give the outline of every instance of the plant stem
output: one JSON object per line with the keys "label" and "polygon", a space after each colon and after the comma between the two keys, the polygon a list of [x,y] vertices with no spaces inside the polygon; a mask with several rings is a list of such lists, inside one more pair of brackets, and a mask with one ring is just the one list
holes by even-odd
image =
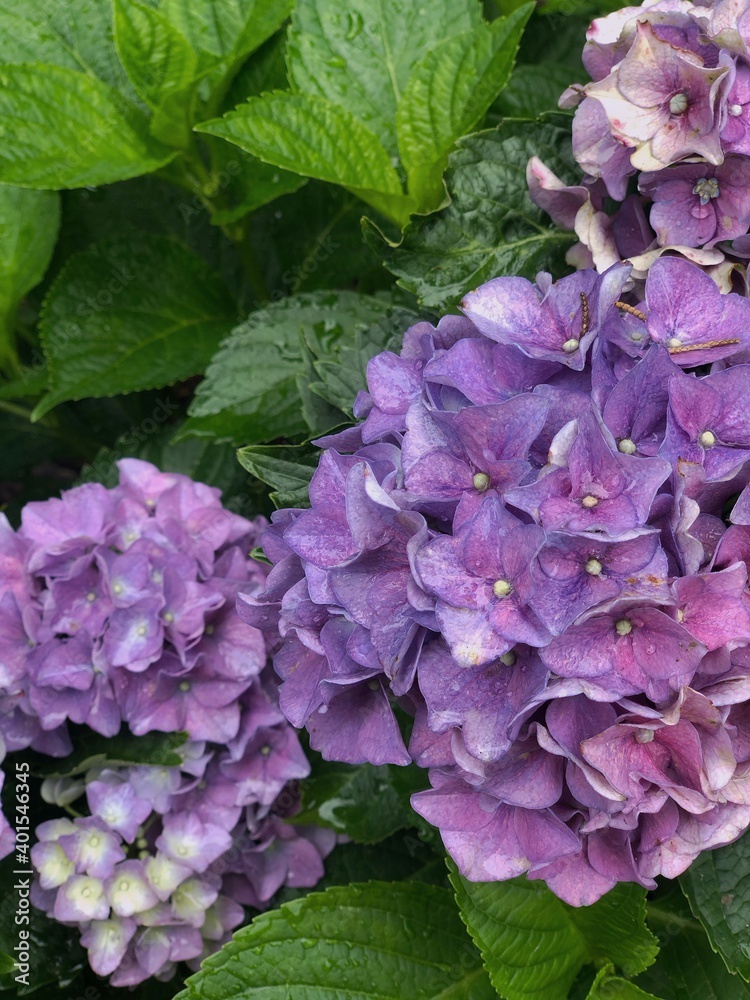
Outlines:
{"label": "plant stem", "polygon": [[0,411],[6,412],[13,415],[18,416],[28,421],[31,415],[31,409],[4,400],[0,400]]}
{"label": "plant stem", "polygon": [[270,292],[262,269],[250,237],[250,232],[246,227],[242,227],[242,234],[234,237],[224,229],[226,234],[235,244],[244,267],[245,273],[256,300],[260,302],[267,302],[270,298]]}

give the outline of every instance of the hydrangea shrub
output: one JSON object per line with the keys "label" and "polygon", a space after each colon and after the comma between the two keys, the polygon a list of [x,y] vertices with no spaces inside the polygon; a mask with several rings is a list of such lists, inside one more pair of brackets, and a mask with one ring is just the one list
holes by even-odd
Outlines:
{"label": "hydrangea shrub", "polygon": [[[747,682],[748,368],[748,16],[746,0],[666,0],[613,11],[613,0],[556,0],[517,6],[468,0],[265,0],[261,2],[6,0],[0,18],[0,420],[0,756],[0,992],[117,1000],[235,1000],[239,994],[421,998],[750,1000]],[[291,724],[306,727],[311,773]],[[16,870],[36,873],[30,905]]]}

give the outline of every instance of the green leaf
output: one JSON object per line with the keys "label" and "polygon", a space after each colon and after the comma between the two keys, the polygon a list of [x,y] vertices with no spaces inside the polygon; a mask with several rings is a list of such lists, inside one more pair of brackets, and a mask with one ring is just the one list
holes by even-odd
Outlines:
{"label": "green leaf", "polygon": [[234,307],[223,282],[200,260],[171,238],[136,236],[111,239],[73,257],[53,285],[46,300],[40,324],[44,350],[48,360],[51,390],[35,408],[35,420],[64,400],[107,396],[167,385],[202,372],[224,336],[232,326]]}
{"label": "green leaf", "polygon": [[14,356],[13,328],[16,311],[23,296],[40,282],[46,271],[57,239],[60,217],[59,196],[53,192],[33,191],[8,185],[0,185],[0,365]]}
{"label": "green leaf", "polygon": [[10,400],[40,395],[47,389],[48,382],[46,366],[40,364],[37,368],[21,367],[16,378],[0,384],[0,399]]}
{"label": "green leaf", "polygon": [[318,357],[333,358],[341,347],[354,341],[358,330],[365,330],[389,312],[387,303],[351,292],[321,292],[283,299],[251,314],[245,322],[233,330],[211,362],[204,380],[197,389],[183,434],[214,436],[238,444],[254,444],[280,437],[291,437],[305,434],[310,430],[301,411],[297,378],[306,372],[306,350]]}
{"label": "green leaf", "polygon": [[425,772],[414,766],[404,768],[391,765],[351,765],[328,762],[315,768],[313,774],[301,782],[302,796],[302,809],[292,820],[296,824],[312,824],[324,826],[346,835],[355,842],[370,844],[383,840],[404,827],[413,826],[417,818],[410,806],[410,795],[427,787]]}
{"label": "green leaf", "polygon": [[212,200],[209,207],[212,224],[222,226],[231,225],[250,213],[286,194],[296,191],[308,183],[306,178],[263,162],[234,146],[212,136],[207,136],[206,141],[212,157],[212,174],[216,188],[215,192],[209,190],[205,192]]}
{"label": "green leaf", "polygon": [[248,446],[238,450],[237,457],[241,465],[256,478],[272,487],[274,491],[270,495],[277,508],[290,507],[309,507],[309,483],[318,461],[318,456],[307,448],[288,446]]}
{"label": "green leaf", "polygon": [[535,15],[532,29],[524,34],[519,55],[519,63],[537,64],[537,72],[542,76],[547,63],[565,64],[569,69],[570,75],[566,85],[575,81],[586,80],[588,76],[582,64],[581,54],[582,50],[581,39],[584,38],[592,16],[585,16],[555,13],[548,16]]}
{"label": "green leaf", "polygon": [[86,440],[73,440],[57,426],[31,424],[21,407],[18,412],[0,412],[0,439],[2,443],[0,465],[0,481],[2,485],[2,510],[13,521],[17,521],[24,503],[30,500],[46,500],[70,486],[70,468],[79,463],[85,455]]}
{"label": "green leaf", "polygon": [[[393,287],[392,278],[363,239],[361,226],[362,204],[358,198],[341,188],[311,180],[304,189],[289,196],[279,203],[260,210],[254,214],[250,234],[254,251],[263,266],[264,275],[273,299],[320,289],[357,288],[362,294]],[[299,224],[300,217],[306,221],[304,225]]]}
{"label": "green leaf", "polygon": [[411,203],[402,191],[400,181],[388,154],[373,132],[348,111],[322,98],[283,91],[275,91],[250,100],[223,117],[198,125],[195,130],[223,138],[266,162],[302,175],[341,185],[395,221],[406,222]]}
{"label": "green leaf", "polygon": [[133,0],[114,0],[115,38],[118,54],[137,92],[150,107],[157,108],[165,95],[171,91],[182,89],[195,78],[197,70],[197,56],[188,42],[175,28],[160,10]]}
{"label": "green leaf", "polygon": [[331,403],[318,393],[317,389],[318,385],[313,355],[307,346],[303,344],[302,359],[304,370],[297,375],[295,380],[297,393],[299,397],[301,413],[309,429],[310,437],[315,437],[342,423],[342,408]]}
{"label": "green leaf", "polygon": [[640,987],[668,1000],[750,1000],[750,987],[739,976],[729,972],[720,956],[714,953],[699,921],[694,918],[686,901],[675,883],[667,884],[667,889],[659,892],[656,899],[648,904],[647,920],[650,928],[657,935],[661,949],[656,963],[638,977],[637,982]]}
{"label": "green leaf", "polygon": [[282,1000],[293,997],[308,1000],[333,1000],[375,998],[388,1000],[497,1000],[477,953],[463,929],[449,891],[428,884],[368,882],[312,894],[257,917],[249,927],[242,928],[219,953],[205,960],[200,972],[190,977],[176,1000]]}
{"label": "green leaf", "polygon": [[391,155],[399,153],[395,125],[397,107],[415,65],[432,49],[454,35],[475,29],[482,23],[480,8],[475,0],[433,0],[429,5],[398,0],[297,0],[288,39],[288,68],[292,88],[305,95],[318,95],[340,106],[365,123]]}
{"label": "green leaf", "polygon": [[746,981],[750,980],[750,838],[746,836],[725,847],[703,852],[680,878],[680,884],[689,902],[692,912],[701,922],[714,950],[720,954],[730,971],[739,973]]}
{"label": "green leaf", "polygon": [[622,882],[592,906],[577,908],[568,905],[553,894],[544,883],[521,878],[505,882],[471,883],[459,875],[454,865],[450,862],[451,878],[464,922],[480,950],[494,987],[507,1000],[566,1000],[569,989],[583,964],[609,962],[617,965],[629,976],[645,969],[653,962],[658,950],[657,941],[645,925],[645,892],[636,885]]}
{"label": "green leaf", "polygon": [[155,112],[151,130],[155,137],[170,145],[183,146],[188,142],[193,121],[193,101],[199,74],[197,56],[190,44],[159,10],[133,0],[114,0],[115,39],[119,56],[136,91]]}
{"label": "green leaf", "polygon": [[560,96],[573,79],[570,68],[565,65],[545,61],[543,68],[537,65],[517,65],[508,83],[493,105],[489,115],[499,118],[522,118],[533,119],[547,112],[554,112],[557,108],[557,103]]}
{"label": "green leaf", "polygon": [[0,10],[0,64],[46,63],[81,72],[99,79],[127,96],[134,96],[116,53],[113,38],[111,9],[109,4],[100,0],[24,0],[3,0]]}
{"label": "green leaf", "polygon": [[0,66],[0,182],[24,187],[54,189],[84,187],[110,183],[153,171],[169,162],[177,154],[150,136],[148,118],[135,106],[106,84],[86,74],[51,65],[33,63]]}
{"label": "green leaf", "polygon": [[0,975],[11,973],[16,969],[16,964],[14,959],[10,956],[0,952]]}
{"label": "green leaf", "polygon": [[351,343],[343,343],[336,355],[326,354],[314,361],[313,366],[320,381],[312,381],[309,388],[353,419],[352,407],[358,392],[365,387],[367,362],[376,354],[389,349],[398,353],[406,330],[421,319],[415,312],[401,307],[393,307],[375,323],[365,329],[355,329]]}
{"label": "green leaf", "polygon": [[374,845],[347,842],[337,846],[325,860],[326,876],[316,885],[319,890],[335,885],[345,885],[352,882],[373,880],[390,881],[419,881],[437,885],[447,885],[445,861],[443,854],[439,854],[414,831],[406,834],[398,833]]}
{"label": "green leaf", "polygon": [[397,246],[386,246],[370,222],[364,232],[373,247],[385,253],[385,264],[399,279],[399,284],[416,294],[425,305],[443,309],[458,302],[464,293],[498,274],[533,278],[540,269],[559,274],[565,252],[576,237],[549,225],[549,219],[529,198],[525,176],[526,164],[531,156],[537,155],[561,177],[569,172],[570,140],[568,128],[549,123],[508,122],[497,130],[479,132],[459,140],[457,150],[450,156],[446,182],[452,200],[448,207],[431,217],[414,220],[405,231],[403,241]]}
{"label": "green leaf", "polygon": [[[260,513],[268,513],[273,509],[266,499],[264,485],[250,481],[238,462],[235,448],[209,439],[188,439],[175,443],[172,439],[176,430],[172,423],[165,423],[154,430],[155,418],[151,415],[116,440],[113,446],[100,449],[92,462],[84,467],[76,482],[100,482],[108,488],[116,486],[120,480],[116,462],[122,458],[135,457],[150,462],[165,472],[178,472],[196,481],[206,483],[222,491],[222,506],[236,513],[251,519]],[[157,417],[172,405],[169,400],[160,400],[152,412]],[[174,410],[179,413],[179,408],[174,405]]]}
{"label": "green leaf", "polygon": [[614,974],[614,967],[610,963],[599,971],[586,1000],[661,1000],[652,994],[645,992],[633,983]]}
{"label": "green leaf", "polygon": [[533,7],[529,3],[506,18],[501,18],[489,25],[483,24],[473,31],[448,39],[430,51],[414,69],[399,102],[397,116],[399,150],[409,178],[408,191],[417,203],[419,211],[433,211],[445,198],[442,177],[450,151],[459,137],[471,131],[483,118],[493,101],[509,80],[522,34]]}
{"label": "green leaf", "polygon": [[209,0],[162,0],[161,10],[175,27],[186,37],[196,51],[208,53],[219,59],[231,58],[236,61],[245,57],[258,48],[281,26],[288,16],[293,5],[293,0]]}
{"label": "green leaf", "polygon": [[46,777],[67,777],[84,773],[94,766],[117,766],[135,764],[163,767],[177,767],[184,761],[179,749],[188,740],[188,734],[180,732],[170,733],[153,732],[136,737],[125,726],[115,737],[103,737],[85,726],[74,727],[74,752],[67,757],[55,759],[29,751],[27,755],[32,775]]}

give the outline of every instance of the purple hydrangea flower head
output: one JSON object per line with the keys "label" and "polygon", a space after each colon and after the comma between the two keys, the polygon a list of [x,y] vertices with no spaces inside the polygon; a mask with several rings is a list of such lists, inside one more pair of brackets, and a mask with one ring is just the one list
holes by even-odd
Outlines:
{"label": "purple hydrangea flower head", "polygon": [[[180,962],[198,962],[221,946],[247,914],[231,891],[233,857],[240,851],[252,852],[261,866],[264,851],[291,856],[278,868],[273,893],[283,885],[313,885],[322,875],[322,860],[336,840],[310,827],[293,831],[284,819],[300,808],[296,782],[310,771],[298,738],[278,708],[278,685],[267,662],[267,650],[280,644],[276,627],[267,621],[251,629],[234,615],[235,599],[261,592],[268,568],[249,555],[266,522],[249,521],[222,508],[219,491],[136,459],[119,462],[120,482],[111,490],[95,483],[70,490],[58,499],[26,505],[17,532],[0,519],[0,756],[28,748],[60,758],[72,753],[69,724],[83,725],[105,736],[163,733],[171,762],[127,766],[94,758],[84,774],[44,782],[45,801],[72,814],[40,824],[31,854],[36,876],[31,901],[54,919],[79,929],[93,969],[114,985],[131,986],[152,978],[169,979]],[[392,485],[394,450],[376,446],[372,466]],[[365,551],[383,540],[369,533],[366,509],[353,523],[353,535]],[[14,833],[0,814],[0,855],[13,849]],[[399,540],[419,525],[420,516],[404,513],[409,525],[393,528]],[[357,496],[376,507],[381,494],[367,486]],[[381,529],[391,526],[393,502],[387,496]],[[258,909],[266,905],[270,896],[260,893],[247,903]]]}
{"label": "purple hydrangea flower head", "polygon": [[[406,394],[396,354],[374,359],[368,369],[384,401],[389,377],[400,400],[392,421],[370,422],[366,445],[356,427],[327,441],[310,489],[310,509],[278,511],[261,541],[273,566],[264,591],[240,594],[237,611],[249,626],[278,628],[282,641],[274,653],[282,711],[328,759],[427,767],[431,787],[411,798],[417,812],[440,829],[445,846],[469,879],[539,878],[572,905],[589,905],[620,880],[654,888],[656,875],[679,875],[702,850],[728,843],[750,825],[750,600],[746,590],[750,555],[747,298],[725,290],[687,258],[655,255],[645,285],[622,263],[601,274],[587,269],[560,281],[498,277],[465,296],[462,307],[472,322],[447,343],[423,340],[419,378],[410,378]],[[681,85],[724,66],[683,3],[666,3],[658,26],[651,8],[625,13],[600,58],[602,81],[617,73],[637,46],[648,43],[654,81],[672,71]],[[284,868],[252,849],[230,873],[234,898],[251,902],[272,893]],[[563,187],[533,164],[551,208],[575,223],[593,195]],[[238,759],[222,771],[252,783],[255,772]],[[401,736],[396,707],[415,718],[407,748]],[[265,739],[268,723],[237,740],[237,751]],[[622,227],[644,232],[632,201]],[[726,509],[743,490],[729,525]]]}
{"label": "purple hydrangea flower head", "polygon": [[722,56],[716,65],[708,66],[698,54],[661,39],[649,22],[638,22],[636,30],[636,38],[628,52],[607,77],[586,87],[587,94],[601,104],[616,139],[634,150],[630,157],[632,166],[642,170],[660,169],[689,155],[702,155],[709,163],[720,164],[723,158],[720,137],[722,121],[719,106],[731,77],[732,59]]}
{"label": "purple hydrangea flower head", "polygon": [[[580,242],[568,252],[567,262],[578,268],[594,267],[602,273],[619,259],[633,263],[632,279],[640,282],[664,252],[678,254],[709,272],[724,292],[741,290],[732,279],[746,259],[746,236],[750,223],[750,205],[746,196],[750,150],[750,17],[747,4],[738,0],[712,0],[696,5],[680,0],[660,0],[637,7],[627,7],[591,22],[582,58],[593,83],[571,85],[560,98],[560,107],[576,107],[572,130],[574,156],[584,174],[578,183],[564,184],[536,157],[529,160],[527,175],[530,196],[557,224],[575,231]],[[631,180],[637,173],[639,196],[634,196]],[[604,192],[619,205],[602,199]]]}
{"label": "purple hydrangea flower head", "polygon": [[[183,762],[177,766],[93,767],[76,793],[80,798],[84,791],[94,815],[48,821],[39,826],[31,857],[38,878],[33,900],[54,918],[80,927],[92,968],[115,984],[137,983],[152,977],[171,978],[178,963],[208,956],[227,940],[231,930],[246,918],[242,903],[260,910],[283,884],[313,886],[323,873],[322,858],[332,849],[336,836],[313,828],[292,828],[282,819],[298,809],[298,794],[287,778],[305,776],[309,770],[295,735],[278,711],[269,693],[244,704],[243,731],[261,741],[260,747],[247,734],[241,748],[214,746],[205,754],[205,744],[185,744],[178,749]],[[238,874],[270,865],[275,873],[269,893],[235,893]],[[237,804],[237,809],[215,808],[216,777],[231,769],[223,800]],[[206,780],[192,773],[200,753]],[[121,805],[131,809],[132,822],[124,822]],[[237,862],[245,856],[255,858],[250,868]],[[242,785],[243,768],[250,777]],[[263,728],[262,722],[273,722],[273,728]]]}
{"label": "purple hydrangea flower head", "polygon": [[[13,734],[13,748],[20,749],[19,740],[41,748],[42,732],[64,741],[68,721],[89,726],[106,735],[115,735],[124,720],[134,732],[186,728],[194,738],[228,739],[235,733],[240,717],[235,707],[219,713],[254,683],[266,660],[263,634],[238,627],[231,610],[239,589],[257,589],[265,575],[264,567],[247,556],[263,525],[224,511],[217,491],[175,473],[162,473],[148,463],[128,458],[119,463],[120,485],[108,490],[96,483],[78,487],[56,499],[28,504],[23,510],[21,528],[14,534],[5,521],[1,526],[0,629],[7,639],[0,677],[0,693],[5,699],[24,689],[24,697],[0,710],[0,733]],[[178,717],[161,718],[142,703],[146,691],[155,695],[164,688],[187,696]],[[222,701],[220,682],[211,696],[203,693],[208,678],[220,676],[227,690]],[[19,711],[29,717],[26,737],[16,736]]]}

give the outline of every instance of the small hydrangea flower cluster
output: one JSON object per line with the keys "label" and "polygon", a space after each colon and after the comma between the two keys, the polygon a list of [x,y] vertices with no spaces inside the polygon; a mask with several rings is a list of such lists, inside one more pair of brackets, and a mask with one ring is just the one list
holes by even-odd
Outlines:
{"label": "small hydrangea flower cluster", "polygon": [[[275,655],[282,711],[328,759],[427,766],[432,789],[414,795],[413,807],[441,830],[445,845],[469,880],[502,880],[525,872],[574,905],[590,904],[620,880],[653,887],[655,875],[677,876],[703,849],[730,842],[750,824],[750,601],[747,589],[750,536],[750,301],[735,294],[721,295],[708,274],[680,257],[658,259],[649,272],[644,301],[631,306],[620,300],[631,270],[619,263],[602,275],[585,269],[552,284],[550,276],[496,278],[465,297],[462,316],[414,325],[405,335],[401,353],[382,352],[368,364],[368,391],[357,398],[359,426],[319,441],[325,449],[310,486],[310,508],[279,511],[261,541],[273,565],[264,594],[239,594],[239,615],[257,628],[278,627],[284,642]],[[407,750],[393,711],[394,699],[416,719]],[[724,504],[738,493],[729,527],[722,519]]]}
{"label": "small hydrangea flower cluster", "polygon": [[[603,271],[618,259],[633,261],[635,277],[643,276],[652,262],[667,248],[713,270],[728,291],[738,260],[750,257],[750,133],[750,1],[722,0],[698,5],[685,0],[648,0],[641,6],[627,7],[591,23],[583,53],[583,63],[593,82],[570,87],[561,97],[561,107],[577,107],[573,125],[573,152],[585,175],[580,185],[567,187],[538,159],[531,159],[527,173],[531,196],[561,227],[575,230],[581,242],[570,252],[569,262]],[[607,197],[620,203],[614,213],[604,208]]]}
{"label": "small hydrangea flower cluster", "polygon": [[89,816],[55,819],[39,824],[31,857],[38,879],[32,887],[32,903],[58,922],[79,926],[91,968],[117,986],[133,986],[151,977],[171,979],[180,960],[197,970],[202,959],[223,945],[245,917],[244,905],[260,911],[281,886],[313,887],[323,873],[322,859],[333,846],[334,835],[328,831],[288,825],[282,815],[298,806],[295,793],[283,790],[290,777],[307,774],[307,764],[291,728],[259,688],[254,693],[254,721],[245,713],[243,731],[222,750],[193,742],[179,749],[185,758],[179,767],[140,766],[91,770],[84,781],[46,782],[47,798],[67,805],[85,792]]}
{"label": "small hydrangea flower cluster", "polygon": [[[112,738],[125,722],[132,734],[186,732],[189,740],[178,748],[180,766],[94,767],[79,780],[48,781],[43,789],[48,801],[64,807],[85,794],[89,814],[41,823],[31,857],[38,873],[33,902],[56,920],[80,927],[92,968],[116,985],[132,985],[152,976],[169,979],[178,960],[198,960],[219,946],[243,917],[242,905],[260,908],[281,885],[313,886],[322,874],[322,857],[333,847],[329,834],[292,827],[282,819],[296,810],[298,800],[288,784],[310,771],[297,737],[278,709],[277,683],[267,663],[267,647],[279,640],[243,625],[233,612],[236,594],[261,591],[268,568],[250,556],[265,521],[251,522],[221,507],[220,491],[132,458],[119,462],[120,482],[113,490],[89,483],[48,501],[26,504],[18,532],[0,519],[0,755],[29,748],[59,758],[73,751],[69,722]],[[0,831],[0,857],[13,850],[13,836],[4,821]]]}

